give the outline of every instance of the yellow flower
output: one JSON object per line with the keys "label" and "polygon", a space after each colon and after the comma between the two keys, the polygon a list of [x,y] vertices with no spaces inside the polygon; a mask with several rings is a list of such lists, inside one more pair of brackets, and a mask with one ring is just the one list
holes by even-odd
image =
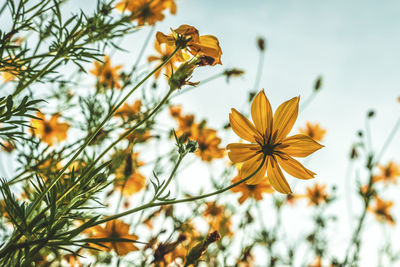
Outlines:
{"label": "yellow flower", "polygon": [[135,119],[140,113],[140,110],[142,105],[141,100],[137,100],[131,105],[127,104],[129,103],[124,103],[124,105],[116,111],[115,115],[113,116],[120,116],[129,120]]}
{"label": "yellow flower", "polygon": [[[174,49],[172,46],[169,46],[165,44],[159,45],[161,44],[157,41],[156,40],[154,46],[155,50],[160,54],[157,56],[149,56],[148,58],[148,62],[152,62],[155,61],[159,63],[163,62],[173,53]],[[162,69],[166,70],[165,71],[165,76],[170,77],[173,70],[174,72],[177,68],[176,64],[179,62],[183,62],[184,60],[176,54],[169,60],[169,62],[162,67],[164,68],[159,69],[154,75],[156,79],[160,76]]]}
{"label": "yellow flower", "polygon": [[40,139],[46,143],[51,146],[57,141],[59,142],[65,140],[67,136],[67,132],[70,126],[66,123],[58,123],[59,114],[56,114],[51,117],[50,120],[46,120],[44,114],[37,112],[36,117],[42,120],[32,119],[31,124],[32,128],[31,129],[31,133],[37,135]]}
{"label": "yellow flower", "polygon": [[92,246],[99,249],[109,251],[114,250],[119,256],[125,255],[132,251],[136,251],[139,249],[132,243],[139,238],[133,234],[129,234],[129,224],[123,222],[119,220],[115,220],[107,222],[104,228],[100,226],[97,226],[87,229],[92,232],[91,238],[96,238],[100,239],[107,238],[119,238],[132,240],[131,242],[127,241],[121,242],[101,242],[102,246],[94,244]]}
{"label": "yellow flower", "polygon": [[323,203],[324,203],[328,202],[329,198],[329,196],[326,192],[326,185],[320,185],[316,183],[314,186],[315,187],[309,187],[305,190],[307,190],[306,196],[309,200],[308,206],[309,205],[315,205],[317,206]]}
{"label": "yellow flower", "polygon": [[[213,66],[217,64],[222,64],[221,61],[222,50],[220,48],[218,39],[214,36],[210,35],[204,35],[200,36],[197,29],[192,26],[188,25],[181,25],[180,27],[174,30],[172,34],[166,35],[160,32],[157,32],[156,37],[160,44],[164,43],[174,48],[175,50],[176,41],[178,37],[176,36],[182,36],[187,39],[190,38],[190,39],[186,44],[186,50],[194,56],[198,57],[200,59],[197,64],[201,66],[209,65]],[[184,55],[178,53],[179,56],[184,59]]]}
{"label": "yellow flower", "polygon": [[193,138],[198,142],[198,148],[196,152],[194,153],[199,156],[200,156],[203,161],[209,162],[216,158],[222,158],[224,155],[224,149],[219,147],[221,140],[217,135],[217,134],[216,130],[206,128],[202,128],[201,130],[200,128],[197,138]]}
{"label": "yellow flower", "polygon": [[322,141],[326,133],[326,130],[320,127],[320,126],[318,123],[314,124],[309,123],[311,122],[307,122],[305,128],[300,128],[300,133],[307,135],[314,139],[316,141]]}
{"label": "yellow flower", "polygon": [[[249,197],[253,198],[258,201],[263,199],[263,194],[266,193],[273,193],[274,191],[270,184],[268,179],[263,179],[260,183],[253,185],[242,183],[237,186],[232,188],[231,191],[237,193],[241,192],[241,196],[238,200],[240,204],[243,204]],[[240,176],[238,174],[232,181],[232,183],[235,183],[241,180]]]}
{"label": "yellow flower", "polygon": [[260,166],[264,157],[266,157],[266,161],[258,172],[246,182],[249,184],[257,184],[264,178],[266,173],[269,180],[273,188],[278,191],[285,194],[291,193],[291,189],[282,172],[280,166],[289,174],[300,179],[309,179],[314,177],[315,173],[307,169],[299,162],[291,157],[305,157],[323,147],[307,135],[300,134],[289,137],[286,137],[290,132],[297,118],[298,110],[299,97],[295,97],[281,104],[273,116],[271,106],[263,90],[254,98],[251,108],[251,114],[254,124],[246,118],[235,109],[232,109],[230,116],[230,123],[233,130],[238,136],[250,142],[250,144],[236,143],[231,143],[226,147],[229,151],[228,156],[233,163],[245,162],[241,168],[240,173],[241,178],[244,179],[256,171]]}
{"label": "yellow flower", "polygon": [[120,75],[118,72],[122,67],[122,65],[112,66],[111,65],[111,61],[109,57],[105,55],[104,59],[104,63],[103,63],[96,61],[94,63],[94,69],[90,70],[90,74],[91,73],[97,77],[99,83],[105,85],[109,88],[116,88],[121,89],[121,84],[119,83]]}
{"label": "yellow flower", "polygon": [[226,211],[224,206],[222,205],[218,205],[215,201],[213,202],[209,202],[205,203],[207,207],[203,214],[203,215],[205,219],[208,223],[210,227],[210,231],[214,231],[216,230],[220,233],[222,237],[227,236],[231,236],[234,234],[231,230],[231,214]]}
{"label": "yellow flower", "polygon": [[369,210],[370,211],[374,213],[378,221],[386,221],[390,223],[392,225],[394,225],[395,222],[389,210],[393,205],[394,204],[393,201],[385,201],[381,199],[378,197],[376,197],[376,203],[375,207],[370,207]]}
{"label": "yellow flower", "polygon": [[166,9],[169,9],[171,14],[176,14],[176,5],[174,0],[123,0],[117,4],[115,8],[123,13],[126,9],[132,13],[131,20],[137,20],[140,27],[146,23],[150,25],[154,25],[158,21],[162,21],[165,17],[162,12]]}
{"label": "yellow flower", "polygon": [[394,162],[392,161],[390,161],[387,166],[379,166],[380,172],[380,174],[373,177],[373,182],[382,181],[387,184],[390,183],[398,184],[397,183],[397,178],[399,178],[400,176],[400,166]]}

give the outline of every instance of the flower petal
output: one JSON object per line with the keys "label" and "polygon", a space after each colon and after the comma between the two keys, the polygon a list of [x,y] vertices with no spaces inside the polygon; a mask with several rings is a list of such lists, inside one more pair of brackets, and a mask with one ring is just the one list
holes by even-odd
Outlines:
{"label": "flower petal", "polygon": [[257,144],[248,144],[236,143],[232,143],[227,145],[227,150],[231,150],[228,152],[228,156],[232,162],[237,163],[246,161],[257,155],[257,154],[261,152],[261,147]]}
{"label": "flower petal", "polygon": [[277,159],[278,162],[285,172],[293,176],[294,177],[301,179],[309,179],[313,178],[316,174],[306,168],[299,162],[288,155],[284,155],[282,156],[278,156]]}
{"label": "flower petal", "polygon": [[241,138],[253,143],[257,143],[257,140],[261,142],[262,138],[252,123],[245,117],[236,110],[237,109],[232,108],[232,113],[229,114],[230,122],[233,131]]}
{"label": "flower petal", "polygon": [[[248,180],[245,182],[250,185],[254,185],[258,184],[265,179],[267,179],[266,175],[267,168],[268,158],[266,158],[266,161],[258,172],[258,173]],[[261,161],[258,163],[261,164]]]}
{"label": "flower petal", "polygon": [[[241,168],[240,171],[240,178],[242,179],[246,178],[252,174],[259,168],[261,163],[262,163],[262,159],[263,155],[262,156],[261,154],[257,156],[252,158],[244,163]],[[264,165],[255,175],[250,178],[247,182],[252,180],[255,179],[259,179],[265,176],[265,170]]]}
{"label": "flower petal", "polygon": [[292,193],[292,192],[289,185],[286,180],[276,160],[271,158],[268,163],[267,170],[267,176],[270,182],[272,187],[279,192],[284,194],[288,194]]}
{"label": "flower petal", "polygon": [[251,106],[251,113],[252,119],[259,133],[267,138],[270,136],[272,129],[273,118],[272,113],[272,109],[270,103],[267,98],[264,92],[264,90],[261,90],[254,99]]}
{"label": "flower petal", "polygon": [[299,97],[295,97],[281,104],[276,111],[274,115],[273,122],[273,139],[276,144],[278,142],[287,136],[290,132],[297,118],[298,112]]}
{"label": "flower petal", "polygon": [[321,145],[308,136],[303,134],[298,134],[286,138],[282,141],[280,145],[276,147],[276,151],[277,150],[294,157],[305,157],[324,147],[325,146]]}

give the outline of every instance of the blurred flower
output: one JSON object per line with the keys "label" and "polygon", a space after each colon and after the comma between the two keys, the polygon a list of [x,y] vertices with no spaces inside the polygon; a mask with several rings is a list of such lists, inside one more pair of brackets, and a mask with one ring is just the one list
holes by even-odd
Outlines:
{"label": "blurred flower", "polygon": [[103,85],[107,86],[107,88],[115,88],[113,87],[120,89],[122,88],[120,82],[119,84],[120,75],[118,72],[122,67],[122,65],[112,66],[111,65],[111,61],[109,57],[105,55],[104,59],[104,63],[103,63],[96,61],[94,63],[94,69],[90,70],[90,74],[91,73],[97,77],[99,83]]}
{"label": "blurred flower", "polygon": [[[156,39],[154,46],[155,50],[159,53],[159,56],[149,56],[148,58],[148,62],[152,62],[155,61],[159,63],[160,64],[164,62],[173,52],[174,48],[165,44],[160,44]],[[157,71],[156,71],[154,75],[156,79],[158,78],[162,70],[163,68],[167,77],[171,77],[172,72],[176,70],[177,68],[176,64],[185,60],[176,54],[169,60],[169,62],[162,67],[162,68]]]}
{"label": "blurred flower", "polygon": [[127,140],[129,140],[129,142],[137,144],[146,142],[148,140],[153,137],[150,132],[149,129],[143,128],[139,128],[141,129],[137,129],[126,137]]}
{"label": "blurred flower", "polygon": [[397,184],[397,178],[399,178],[400,176],[400,166],[394,162],[392,161],[391,161],[385,166],[378,165],[380,166],[378,166],[380,170],[380,174],[373,177],[373,181],[375,182],[382,181],[386,184],[392,183]]}
{"label": "blurred flower", "polygon": [[7,141],[3,144],[4,143],[0,143],[0,146],[3,151],[11,153],[9,152],[11,152],[15,149],[15,145],[12,143],[8,141]]}
{"label": "blurred flower", "polygon": [[11,59],[8,57],[3,59],[2,59],[0,63],[0,73],[2,77],[4,83],[15,80],[16,76],[21,72],[19,71],[26,69],[26,68],[18,63],[18,59]]}
{"label": "blurred flower", "polygon": [[[220,48],[218,39],[214,36],[210,35],[204,35],[200,36],[197,29],[192,26],[188,25],[182,25],[173,31],[172,29],[172,34],[166,35],[160,32],[157,32],[156,37],[160,44],[164,43],[170,46],[172,46],[175,50],[175,46],[180,46],[185,49],[191,54],[201,60],[196,64],[202,66],[209,65],[213,66],[217,64],[222,64],[221,61],[222,50]],[[184,58],[179,52],[180,58]]]}
{"label": "blurred flower", "polygon": [[242,70],[235,68],[231,68],[233,69],[226,69],[223,73],[224,76],[226,76],[226,81],[229,82],[230,78],[233,77],[239,77],[243,75],[244,75],[245,72]]}
{"label": "blurred flower", "polygon": [[198,148],[196,152],[195,151],[196,155],[200,156],[203,161],[209,162],[216,158],[222,158],[224,155],[225,150],[224,149],[219,147],[221,140],[217,135],[217,134],[216,130],[205,128],[204,128],[199,131],[197,139],[196,139],[198,144]]}
{"label": "blurred flower", "polygon": [[176,14],[176,5],[174,0],[124,0],[118,3],[117,3],[115,8],[120,11],[123,12],[127,10],[131,12],[132,16],[131,15],[131,20],[137,20],[140,27],[146,23],[150,25],[154,25],[158,21],[162,21],[165,17],[163,13],[164,9],[169,9],[171,14]]}
{"label": "blurred flower", "polygon": [[88,229],[88,232],[91,232],[91,238],[106,239],[110,238],[111,239],[128,239],[133,241],[125,241],[103,242],[99,242],[102,246],[98,245],[94,243],[91,246],[99,249],[108,251],[115,250],[116,253],[121,256],[125,255],[132,251],[136,251],[139,249],[132,243],[139,238],[133,234],[129,234],[130,225],[119,220],[114,220],[107,222],[104,228],[98,225]]}
{"label": "blurred flower", "polygon": [[325,134],[326,134],[326,130],[320,127],[321,126],[317,123],[315,124],[311,124],[310,122],[307,122],[305,128],[299,128],[300,133],[307,135],[314,139],[316,141],[322,141]]}
{"label": "blurred flower", "polygon": [[[138,160],[139,153],[133,153],[125,151],[121,151],[116,153],[113,157],[112,167],[116,168],[115,175],[114,186],[120,190],[121,190],[123,194],[129,196],[133,194],[138,192],[144,188],[146,184],[146,178],[138,172],[138,168],[144,165],[144,162]],[[122,162],[118,157],[123,158]]]}
{"label": "blurred flower", "polygon": [[228,155],[231,161],[237,163],[244,162],[240,171],[240,175],[242,179],[249,176],[259,168],[264,157],[266,157],[266,161],[258,172],[246,182],[249,184],[256,184],[263,180],[266,173],[273,188],[278,191],[285,194],[291,193],[291,189],[282,172],[279,165],[289,174],[300,179],[309,179],[314,177],[315,173],[307,169],[299,162],[291,157],[305,157],[323,147],[310,137],[302,134],[286,137],[291,130],[297,118],[299,97],[293,98],[280,105],[273,116],[271,107],[263,89],[254,99],[251,108],[251,114],[255,125],[233,108],[230,117],[230,123],[233,130],[238,136],[252,143],[251,144],[235,143],[228,144],[227,148],[229,151]]}
{"label": "blurred flower", "polygon": [[78,253],[74,255],[74,254],[70,253],[72,254],[68,254],[64,255],[64,259],[66,260],[70,267],[81,267],[84,265],[80,262],[79,258]]}
{"label": "blurred flower", "polygon": [[[263,199],[263,193],[273,193],[274,191],[271,185],[270,184],[268,179],[263,179],[260,183],[253,185],[242,183],[232,188],[231,191],[237,193],[241,193],[241,197],[238,200],[240,204],[243,204],[249,197],[253,198],[258,201]],[[232,181],[232,183],[235,183],[241,180],[240,176],[238,174]]]}
{"label": "blurred flower", "polygon": [[255,266],[255,259],[252,253],[251,252],[252,247],[246,247],[241,256],[237,261],[236,263],[238,267],[251,267]]}
{"label": "blurred flower", "polygon": [[234,234],[231,230],[231,214],[230,214],[225,210],[225,206],[219,205],[214,201],[215,202],[209,202],[205,203],[206,205],[206,209],[203,214],[204,217],[210,226],[210,231],[212,231],[217,230],[220,234],[222,238],[226,236],[231,236]]}
{"label": "blurred flower", "polygon": [[212,233],[208,234],[206,238],[197,244],[191,249],[186,257],[186,261],[185,266],[190,266],[192,265],[197,266],[199,261],[200,261],[201,256],[205,253],[209,245],[219,240],[220,238],[218,231],[213,231]]}
{"label": "blurred flower", "polygon": [[291,194],[287,194],[286,197],[286,203],[292,205],[294,205],[299,198],[301,198],[301,196],[299,195],[294,194],[290,193]]}
{"label": "blurred flower", "polygon": [[67,137],[67,132],[70,126],[66,123],[59,123],[58,120],[60,116],[59,114],[52,115],[50,120],[46,120],[43,113],[37,112],[36,116],[38,119],[31,119],[31,128],[30,130],[32,134],[36,135],[44,142],[51,146],[55,143],[55,141],[59,142],[65,140]]}
{"label": "blurred flower", "polygon": [[120,116],[128,120],[132,120],[137,118],[140,113],[140,110],[142,105],[141,100],[137,100],[131,105],[127,104],[129,103],[124,103],[124,105],[117,110],[114,116]]}
{"label": "blurred flower", "polygon": [[180,234],[176,241],[172,242],[166,242],[160,243],[157,247],[154,252],[154,259],[152,263],[155,263],[157,267],[158,266],[170,266],[169,264],[173,262],[178,258],[183,258],[186,254],[186,249],[180,244],[186,240],[186,235],[182,234]]}
{"label": "blurred flower", "polygon": [[317,183],[315,183],[313,187],[309,187],[305,190],[307,190],[306,197],[307,197],[309,201],[308,205],[313,205],[317,206],[323,203],[327,203],[329,200],[329,196],[326,192],[326,185],[320,185]]}
{"label": "blurred flower", "polygon": [[314,259],[313,263],[309,264],[308,267],[322,267],[322,260],[320,256],[318,256]]}
{"label": "blurred flower", "polygon": [[393,205],[394,204],[393,201],[385,201],[381,199],[378,197],[375,198],[376,202],[376,203],[374,207],[370,207],[369,210],[370,212],[374,213],[378,221],[384,222],[385,221],[391,224],[392,225],[394,225],[395,222],[389,210]]}

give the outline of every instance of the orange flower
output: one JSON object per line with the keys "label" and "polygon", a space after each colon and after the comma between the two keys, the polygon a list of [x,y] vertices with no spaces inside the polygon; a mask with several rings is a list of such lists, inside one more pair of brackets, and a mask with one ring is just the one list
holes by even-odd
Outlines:
{"label": "orange flower", "polygon": [[124,195],[130,196],[140,191],[145,187],[146,183],[146,178],[137,171],[134,171],[129,177],[128,179],[120,180],[116,180],[116,187],[121,190]]}
{"label": "orange flower", "polygon": [[99,242],[102,246],[94,244],[92,246],[102,250],[108,251],[115,250],[116,253],[121,256],[125,255],[132,251],[136,251],[139,249],[132,243],[139,238],[133,234],[129,234],[129,228],[130,228],[129,224],[123,222],[119,220],[115,220],[107,222],[104,228],[98,225],[93,227],[89,229],[92,233],[91,238],[106,239],[110,238],[111,239],[127,239],[132,241],[125,241],[119,242],[121,241],[107,242]]}
{"label": "orange flower", "polygon": [[207,206],[205,212],[204,210],[203,216],[210,226],[210,231],[214,231],[216,230],[220,233],[221,237],[228,236],[232,236],[233,234],[231,230],[231,214],[227,213],[224,206],[220,206],[215,203],[217,202],[207,202],[206,205]]}
{"label": "orange flower", "polygon": [[[253,198],[258,201],[263,199],[263,194],[266,193],[273,193],[274,191],[270,184],[268,179],[264,179],[259,183],[255,185],[245,184],[247,183],[242,183],[237,186],[232,188],[231,191],[237,193],[241,192],[241,196],[238,200],[240,204],[243,204],[249,197]],[[232,183],[235,183],[241,180],[240,176],[238,174],[232,181]]]}
{"label": "orange flower", "polygon": [[307,122],[305,128],[299,128],[300,133],[307,135],[314,139],[316,141],[322,141],[326,133],[326,130],[320,127],[320,126],[318,123],[314,124],[309,123],[311,122]]}
{"label": "orange flower", "polygon": [[140,27],[146,23],[150,25],[154,25],[158,21],[162,21],[164,18],[163,12],[165,9],[169,9],[171,14],[176,14],[176,5],[174,0],[123,0],[117,4],[115,8],[123,13],[126,9],[132,13],[131,20],[137,20]]}
{"label": "orange flower", "polygon": [[[200,61],[197,64],[201,66],[209,65],[213,66],[217,64],[222,64],[221,61],[222,50],[220,48],[218,39],[214,36],[210,35],[204,35],[200,36],[197,29],[192,26],[188,25],[181,25],[180,27],[172,31],[172,34],[166,35],[160,32],[157,32],[156,37],[160,44],[164,43],[171,47],[175,48],[177,42],[181,42],[179,38],[183,38],[186,45],[185,49],[194,56],[198,57]],[[178,53],[181,58],[184,59],[183,55]]]}
{"label": "orange flower", "polygon": [[130,105],[127,103],[126,103],[116,111],[115,116],[120,116],[129,120],[133,120],[134,119],[140,114],[140,110],[142,105],[141,100],[137,100],[131,105]]}
{"label": "orange flower", "polygon": [[394,162],[392,161],[390,161],[386,167],[384,166],[378,166],[380,170],[380,174],[373,177],[373,182],[382,181],[386,184],[391,183],[397,184],[397,178],[399,178],[400,176],[400,166]]}
{"label": "orange flower", "polygon": [[113,87],[120,89],[122,88],[120,82],[119,84],[120,75],[118,72],[122,67],[122,65],[118,65],[114,67],[111,66],[111,61],[109,57],[105,55],[104,59],[104,63],[103,63],[96,61],[94,63],[94,69],[90,70],[90,74],[91,73],[97,77],[99,83],[107,86],[107,88],[115,88]]}
{"label": "orange flower", "polygon": [[322,260],[320,256],[317,256],[314,260],[314,262],[313,263],[308,265],[308,267],[322,267]]}
{"label": "orange flower", "polygon": [[[309,179],[314,177],[315,173],[307,169],[299,162],[291,157],[305,157],[313,153],[323,147],[307,135],[300,134],[289,137],[286,137],[290,132],[297,118],[298,110],[299,97],[295,97],[287,101],[280,105],[273,116],[271,106],[263,90],[254,98],[251,108],[251,114],[254,124],[246,118],[235,109],[232,109],[230,116],[230,123],[233,131],[240,137],[252,143],[251,144],[235,143],[230,144],[226,147],[229,151],[228,155],[231,161],[235,163],[245,162],[240,171],[240,175],[242,179],[246,178],[256,171],[260,167],[262,168],[252,177],[246,181],[249,184],[256,184],[263,180],[266,173],[273,188],[278,191],[285,194],[291,193],[291,189],[282,172],[280,166],[289,174],[300,179]],[[264,156],[266,158],[265,163],[261,167]]]}
{"label": "orange flower", "polygon": [[[165,44],[159,45],[161,44],[157,41],[156,40],[154,46],[155,50],[159,53],[159,56],[149,56],[148,58],[148,62],[152,62],[155,61],[161,64],[163,62],[173,53],[174,49],[172,46],[169,46]],[[159,69],[154,75],[156,79],[158,78],[163,68],[165,70],[165,76],[170,77],[173,71],[175,71],[177,68],[176,64],[179,62],[183,62],[184,60],[176,54],[169,60],[169,62],[168,63],[164,65],[162,69]]]}
{"label": "orange flower", "polygon": [[393,205],[394,204],[393,201],[385,201],[381,199],[378,197],[376,197],[376,203],[375,207],[370,207],[369,210],[370,211],[374,213],[378,221],[384,222],[385,221],[389,222],[393,226],[395,222],[389,211],[390,209]]}
{"label": "orange flower", "polygon": [[198,148],[196,152],[194,153],[199,156],[200,156],[203,161],[210,162],[214,159],[217,158],[222,158],[224,155],[224,149],[219,147],[221,140],[217,135],[217,134],[216,130],[205,128],[200,130],[198,136],[196,140],[198,143]]}
{"label": "orange flower", "polygon": [[2,59],[2,61],[0,64],[0,73],[3,79],[3,81],[4,83],[15,80],[16,76],[21,70],[26,69],[25,67],[18,65],[17,66],[14,64],[18,64],[18,59],[10,59],[8,56],[6,59]]}
{"label": "orange flower", "polygon": [[315,185],[314,183],[314,187],[309,187],[305,190],[307,190],[306,196],[309,200],[308,206],[309,205],[313,205],[317,206],[323,203],[327,203],[329,199],[329,195],[326,193],[325,188],[326,190],[326,185],[320,185],[316,183]]}
{"label": "orange flower", "polygon": [[67,132],[70,126],[66,123],[59,123],[58,120],[60,116],[59,114],[52,115],[50,120],[46,120],[44,114],[38,112],[35,116],[42,120],[34,119],[31,120],[31,126],[34,128],[31,128],[31,133],[38,136],[41,140],[45,142],[51,146],[55,143],[55,141],[59,142],[65,140],[67,136]]}
{"label": "orange flower", "polygon": [[176,106],[170,106],[169,108],[170,114],[173,118],[177,118],[181,117],[182,107],[178,105],[174,105]]}

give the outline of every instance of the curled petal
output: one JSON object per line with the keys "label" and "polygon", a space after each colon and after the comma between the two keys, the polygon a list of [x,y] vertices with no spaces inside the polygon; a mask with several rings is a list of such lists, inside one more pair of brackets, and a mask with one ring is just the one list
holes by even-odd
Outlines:
{"label": "curled petal", "polygon": [[288,155],[284,155],[281,157],[277,156],[277,160],[280,165],[283,169],[283,170],[294,177],[301,179],[309,179],[314,178],[315,174],[315,173],[311,171],[306,168],[299,162]]}
{"label": "curled petal", "polygon": [[254,99],[251,106],[251,113],[252,119],[259,133],[267,138],[270,136],[272,129],[273,122],[272,109],[269,101],[266,96],[264,92],[264,90],[261,90]]}
{"label": "curled petal", "polygon": [[262,142],[262,138],[252,123],[235,109],[232,109],[232,113],[229,114],[230,122],[233,131],[240,137],[248,141],[253,143],[257,143],[257,140]]}
{"label": "curled petal", "polygon": [[165,43],[169,46],[174,46],[175,44],[175,39],[170,35],[166,35],[161,32],[157,32],[156,34],[156,38],[159,44]]}
{"label": "curled petal", "polygon": [[298,109],[299,97],[295,97],[281,104],[276,111],[273,119],[274,123],[273,128],[274,126],[273,133],[273,139],[275,143],[279,142],[289,134],[297,118],[298,113]]}
{"label": "curled petal", "polygon": [[276,149],[284,153],[294,157],[305,157],[324,147],[325,146],[321,145],[308,136],[303,134],[298,134],[286,138],[282,141],[280,145],[276,147]]}
{"label": "curled petal", "polygon": [[246,161],[257,155],[257,154],[261,152],[260,150],[260,146],[256,144],[248,144],[236,143],[232,143],[227,145],[227,150],[231,150],[228,152],[228,156],[232,162],[237,163]]}
{"label": "curled petal", "polygon": [[286,180],[276,160],[271,158],[268,162],[267,171],[267,176],[270,182],[272,187],[279,192],[284,194],[288,194],[292,193],[292,192],[289,185]]}

